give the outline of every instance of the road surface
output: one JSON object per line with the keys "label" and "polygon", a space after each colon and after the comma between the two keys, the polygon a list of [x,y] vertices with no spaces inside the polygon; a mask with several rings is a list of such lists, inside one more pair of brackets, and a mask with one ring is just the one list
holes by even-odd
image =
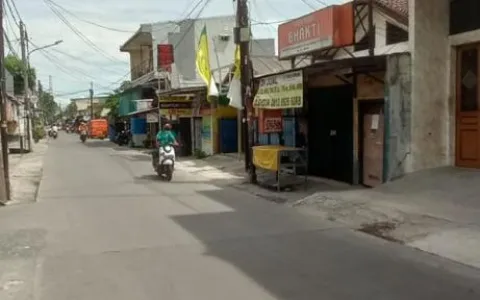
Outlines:
{"label": "road surface", "polygon": [[88,300],[247,300],[326,300],[395,299],[422,300],[480,299],[480,273],[476,270],[396,244],[345,229],[340,226],[249,195],[237,189],[229,188],[219,182],[209,182],[196,175],[178,170],[172,183],[159,182],[153,174],[148,157],[101,141],[89,141],[82,145],[76,136],[62,133],[58,139],[51,142],[45,161],[44,177],[40,186],[37,203],[0,208],[0,300],[71,300],[75,299]]}

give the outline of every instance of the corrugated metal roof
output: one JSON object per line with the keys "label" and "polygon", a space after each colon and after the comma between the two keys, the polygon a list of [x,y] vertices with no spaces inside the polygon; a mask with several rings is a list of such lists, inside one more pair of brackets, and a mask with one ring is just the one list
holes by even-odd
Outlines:
{"label": "corrugated metal roof", "polygon": [[381,6],[396,12],[404,16],[408,16],[408,0],[376,0],[377,4]]}

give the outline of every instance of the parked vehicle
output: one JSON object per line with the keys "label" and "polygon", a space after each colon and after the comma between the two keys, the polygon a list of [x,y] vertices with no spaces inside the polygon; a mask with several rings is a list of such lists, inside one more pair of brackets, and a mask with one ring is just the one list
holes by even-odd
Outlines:
{"label": "parked vehicle", "polygon": [[116,142],[119,146],[128,145],[130,142],[130,131],[128,130],[124,130],[117,134],[116,138]]}
{"label": "parked vehicle", "polygon": [[105,139],[108,135],[108,121],[105,119],[95,119],[90,121],[89,120],[88,127],[89,131],[88,134],[89,138],[94,139],[101,139],[101,140]]}
{"label": "parked vehicle", "polygon": [[175,155],[175,148],[170,145],[165,145],[167,146],[162,146],[152,151],[152,165],[156,173],[163,179],[167,181],[171,181],[173,176],[175,161],[176,156]]}

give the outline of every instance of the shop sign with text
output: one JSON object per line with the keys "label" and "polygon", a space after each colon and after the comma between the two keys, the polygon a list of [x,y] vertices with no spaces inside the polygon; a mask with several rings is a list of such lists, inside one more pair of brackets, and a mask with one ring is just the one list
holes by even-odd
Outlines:
{"label": "shop sign with text", "polygon": [[270,76],[260,79],[259,83],[259,87],[254,99],[253,105],[255,108],[268,109],[281,109],[298,108],[303,107],[303,71],[295,71],[288,73]]}
{"label": "shop sign with text", "polygon": [[283,131],[283,123],[282,110],[263,110],[263,109],[259,111],[258,118],[259,132],[263,134],[270,133],[277,133]]}
{"label": "shop sign with text", "polygon": [[278,26],[278,51],[280,59],[284,59],[314,52],[324,49],[352,45],[354,40],[353,9],[352,3],[347,3],[343,5],[333,5],[285,23]]}

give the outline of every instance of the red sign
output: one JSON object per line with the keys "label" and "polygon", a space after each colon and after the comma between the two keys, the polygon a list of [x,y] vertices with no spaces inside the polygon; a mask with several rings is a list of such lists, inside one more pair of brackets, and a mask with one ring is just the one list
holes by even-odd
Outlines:
{"label": "red sign", "polygon": [[283,131],[283,125],[282,110],[266,110],[261,109],[263,110],[259,110],[258,125],[259,123],[259,132],[263,134],[268,133],[277,133]]}
{"label": "red sign", "polygon": [[168,72],[171,72],[171,66],[174,62],[174,52],[173,45],[169,44],[160,44],[157,46],[158,58],[158,67],[160,70],[164,70]]}
{"label": "red sign", "polygon": [[279,25],[278,32],[278,44],[279,58],[282,59],[310,53],[320,50],[335,47],[340,47],[354,44],[353,6],[351,2],[343,5],[335,5],[319,10],[307,15],[283,24]]}

